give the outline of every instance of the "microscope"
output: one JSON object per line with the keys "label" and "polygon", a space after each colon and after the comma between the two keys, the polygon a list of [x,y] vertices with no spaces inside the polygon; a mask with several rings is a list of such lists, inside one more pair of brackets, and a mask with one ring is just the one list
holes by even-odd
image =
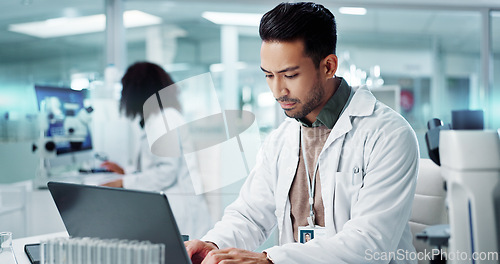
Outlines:
{"label": "microscope", "polygon": [[[426,141],[430,157],[436,164],[441,166],[441,174],[445,181],[446,198],[449,220],[449,226],[430,227],[421,234],[416,236],[428,241],[441,241],[444,245],[430,244],[437,247],[446,246],[447,250],[442,259],[449,263],[475,263],[479,264],[494,263],[499,263],[500,239],[500,140],[499,135],[500,131],[483,130],[483,111],[452,111],[452,125],[444,125],[440,120],[436,119],[429,121],[428,126],[429,130],[426,134]],[[444,233],[449,236],[447,240],[436,240],[431,236],[442,237]]]}
{"label": "microscope", "polygon": [[[35,184],[40,188],[46,188],[46,184],[50,178],[61,176],[57,172],[53,173],[50,163],[50,159],[55,158],[58,152],[57,148],[58,144],[68,144],[70,149],[74,151],[81,149],[83,143],[86,139],[89,129],[88,127],[91,121],[91,114],[93,111],[93,107],[79,108],[78,105],[67,104],[65,107],[65,111],[64,115],[58,115],[52,112],[48,112],[42,111],[40,118],[40,128],[41,130],[40,137],[37,143],[33,144],[32,152],[39,151],[40,161],[35,180]],[[55,130],[57,132],[49,136],[46,133],[51,125],[56,123],[58,123]]]}

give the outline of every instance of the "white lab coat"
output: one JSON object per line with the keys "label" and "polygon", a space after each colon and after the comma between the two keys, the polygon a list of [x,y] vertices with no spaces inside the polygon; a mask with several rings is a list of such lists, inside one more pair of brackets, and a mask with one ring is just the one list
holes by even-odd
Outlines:
{"label": "white lab coat", "polygon": [[256,164],[241,190],[238,199],[226,208],[223,218],[202,240],[215,242],[220,248],[233,247],[254,250],[267,238],[277,225],[279,232],[279,245],[265,250],[275,263],[415,263],[415,260],[408,260],[407,256],[415,250],[412,244],[412,235],[408,224],[414,195],[418,170],[419,153],[416,135],[407,122],[398,114],[383,104],[377,101],[367,88],[362,87],[357,90],[332,130],[319,157],[319,172],[321,183],[327,237],[315,239],[305,244],[294,243],[288,195],[297,167],[299,158],[299,123],[293,119],[288,119],[267,137],[258,155]]}
{"label": "white lab coat", "polygon": [[[123,184],[124,188],[148,191],[163,191],[167,196],[181,234],[189,235],[191,239],[198,239],[207,232],[212,225],[210,220],[208,207],[203,194],[196,195],[194,184],[202,184],[197,168],[192,166],[198,162],[191,160],[189,170],[184,156],[176,157],[160,157],[153,154],[150,150],[145,132],[141,128],[140,134],[140,138],[139,154],[135,166],[135,172],[126,174],[123,178]],[[173,123],[183,123],[182,117],[178,111],[172,108],[168,108],[169,121]],[[196,187],[198,191],[200,187]]]}

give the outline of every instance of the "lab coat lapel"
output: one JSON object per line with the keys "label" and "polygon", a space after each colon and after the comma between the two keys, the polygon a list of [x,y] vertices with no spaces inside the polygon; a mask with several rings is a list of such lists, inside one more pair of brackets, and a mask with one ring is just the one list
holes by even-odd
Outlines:
{"label": "lab coat lapel", "polygon": [[288,196],[297,168],[299,159],[299,134],[300,124],[297,122],[290,127],[289,136],[284,140],[288,141],[285,143],[280,155],[280,160],[278,163],[278,176],[276,190],[276,215],[278,222],[278,226],[280,230],[280,243],[293,242],[293,232],[286,232],[286,230],[291,230],[290,208]]}
{"label": "lab coat lapel", "polygon": [[[327,235],[331,236],[336,233],[336,228],[334,220],[333,205],[335,193],[335,182],[335,176],[331,177],[338,171],[338,167],[343,144],[344,145],[345,134],[349,132],[352,128],[349,116],[344,112],[337,121],[325,143],[325,144],[319,158],[320,160],[319,174],[322,187],[322,197],[325,210],[325,223],[327,226]],[[332,223],[329,225],[326,223]]]}

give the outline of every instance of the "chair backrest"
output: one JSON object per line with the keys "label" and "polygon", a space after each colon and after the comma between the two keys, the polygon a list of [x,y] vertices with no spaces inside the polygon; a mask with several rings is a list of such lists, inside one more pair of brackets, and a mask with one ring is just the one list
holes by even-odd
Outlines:
{"label": "chair backrest", "polygon": [[[421,232],[427,227],[429,226],[448,223],[445,202],[446,193],[444,189],[444,180],[441,175],[440,168],[434,162],[429,159],[421,159],[420,163],[415,196],[412,208],[412,212],[409,223],[413,236],[413,243],[418,253],[419,252],[429,251],[433,248],[425,243],[425,242],[415,239],[415,235]],[[419,263],[429,263],[426,261],[419,261]]]}

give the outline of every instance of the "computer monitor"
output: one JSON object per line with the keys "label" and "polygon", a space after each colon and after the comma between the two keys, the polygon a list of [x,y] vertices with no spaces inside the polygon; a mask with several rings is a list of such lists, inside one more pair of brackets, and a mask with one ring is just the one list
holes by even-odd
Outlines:
{"label": "computer monitor", "polygon": [[[85,107],[86,92],[82,91],[73,90],[67,87],[60,87],[40,85],[35,85],[35,91],[39,110],[42,118],[41,127],[45,138],[55,143],[55,151],[57,155],[58,159],[51,159],[52,165],[60,165],[70,162],[75,162],[75,155],[86,153],[85,158],[89,157],[92,150],[92,141],[89,122],[90,118],[89,109]],[[64,156],[71,156],[70,160],[63,161]]]}

